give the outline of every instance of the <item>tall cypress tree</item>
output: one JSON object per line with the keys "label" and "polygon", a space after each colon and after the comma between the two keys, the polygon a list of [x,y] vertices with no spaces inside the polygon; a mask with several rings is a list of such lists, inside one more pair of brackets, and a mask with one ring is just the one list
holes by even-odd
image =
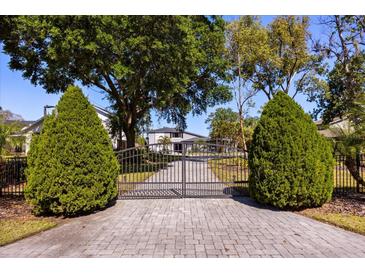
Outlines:
{"label": "tall cypress tree", "polygon": [[74,215],[105,207],[117,194],[116,178],[119,172],[118,162],[113,152],[111,142],[108,135],[94,109],[78,87],[70,86],[61,98],[52,115],[45,118],[44,125],[40,135],[32,140],[28,161],[27,178],[28,182],[25,191],[26,200],[34,207],[35,214],[53,214]]}
{"label": "tall cypress tree", "polygon": [[334,163],[331,144],[319,134],[315,125],[311,119],[293,99],[283,92],[279,92],[264,108],[262,115],[254,132],[253,139],[249,154],[250,179],[249,179],[251,196],[261,203],[273,205],[280,208],[299,208],[317,206],[321,205],[331,198],[333,187],[333,167]]}

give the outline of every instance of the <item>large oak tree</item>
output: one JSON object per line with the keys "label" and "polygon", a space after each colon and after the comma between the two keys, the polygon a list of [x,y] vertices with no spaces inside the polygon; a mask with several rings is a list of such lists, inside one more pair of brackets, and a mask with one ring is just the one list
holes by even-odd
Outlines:
{"label": "large oak tree", "polygon": [[49,93],[63,92],[71,83],[79,82],[86,86],[96,88],[104,93],[116,111],[123,131],[126,135],[128,148],[134,146],[136,129],[138,121],[146,117],[153,108],[163,117],[182,128],[186,127],[185,116],[190,112],[201,114],[209,106],[228,101],[231,95],[226,85],[226,62],[224,57],[224,32],[225,22],[221,17],[191,16],[16,16],[16,17],[0,17],[0,40],[4,43],[3,51],[11,56],[9,64],[11,69],[23,72],[23,77],[29,79],[34,85],[40,85]]}

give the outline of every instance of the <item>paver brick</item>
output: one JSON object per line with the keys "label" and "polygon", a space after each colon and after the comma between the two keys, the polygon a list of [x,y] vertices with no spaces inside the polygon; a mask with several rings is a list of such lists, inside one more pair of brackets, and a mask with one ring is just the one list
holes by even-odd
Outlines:
{"label": "paver brick", "polygon": [[346,231],[293,213],[273,210],[263,208],[248,198],[234,199],[188,199],[134,200],[118,201],[115,206],[100,212],[72,220],[58,227],[8,245],[0,247],[0,257],[144,257],[197,257],[201,258],[214,257],[365,257],[365,236]]}

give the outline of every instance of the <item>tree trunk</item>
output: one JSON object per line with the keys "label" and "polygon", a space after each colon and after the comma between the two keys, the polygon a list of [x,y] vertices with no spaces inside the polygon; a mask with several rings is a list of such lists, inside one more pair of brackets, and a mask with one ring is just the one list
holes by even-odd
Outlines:
{"label": "tree trunk", "polygon": [[245,137],[244,131],[243,110],[243,101],[241,87],[241,71],[240,64],[241,66],[240,59],[240,54],[238,54],[238,97],[238,99],[236,95],[236,97],[238,110],[240,126],[241,136],[242,140],[243,148],[245,152],[247,151],[247,147]]}
{"label": "tree trunk", "polygon": [[345,164],[350,173],[357,182],[358,186],[359,185],[365,186],[364,182],[365,183],[363,178],[362,178],[357,165],[356,158],[350,156],[346,156]]}
{"label": "tree trunk", "polygon": [[134,126],[130,127],[128,127],[125,131],[124,129],[127,141],[127,148],[130,148],[135,147],[135,140],[136,134]]}
{"label": "tree trunk", "polygon": [[247,151],[247,147],[245,135],[244,130],[244,123],[243,118],[240,113],[240,125],[241,135],[243,147],[244,151]]}

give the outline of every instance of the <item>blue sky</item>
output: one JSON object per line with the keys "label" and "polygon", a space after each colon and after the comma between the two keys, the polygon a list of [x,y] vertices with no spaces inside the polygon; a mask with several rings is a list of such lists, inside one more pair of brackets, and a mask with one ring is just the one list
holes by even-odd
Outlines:
{"label": "blue sky", "polygon": [[[47,94],[43,88],[39,86],[33,86],[29,80],[22,78],[21,72],[13,71],[9,69],[7,64],[9,60],[8,56],[1,52],[0,55],[0,106],[22,116],[26,120],[35,120],[39,118],[43,115],[43,105],[56,105],[61,95],[59,94]],[[217,106],[213,108],[209,108],[206,114],[198,116],[188,115],[187,120],[187,131],[195,132],[202,135],[209,135],[208,125],[204,122],[209,114],[219,107],[231,107],[235,109],[234,101],[226,104]],[[99,92],[96,88],[84,88],[84,93],[89,99],[91,103],[104,107],[108,107],[108,101],[104,99],[104,95]],[[262,105],[268,102],[264,94],[258,94],[254,99],[255,103],[255,107],[248,112],[252,116],[259,116],[259,111]],[[322,38],[323,32],[322,27],[318,25],[318,17],[310,16],[311,21],[310,30],[313,36],[318,39]],[[306,101],[306,97],[302,95],[297,95],[295,99],[304,109],[307,112],[311,111],[315,105]],[[163,120],[158,120],[156,114],[152,112],[153,122],[153,127],[156,128],[164,126],[175,126],[170,124]],[[263,16],[261,19],[263,24],[267,24],[275,17],[271,16]],[[238,16],[224,16],[225,20],[230,21]]]}

